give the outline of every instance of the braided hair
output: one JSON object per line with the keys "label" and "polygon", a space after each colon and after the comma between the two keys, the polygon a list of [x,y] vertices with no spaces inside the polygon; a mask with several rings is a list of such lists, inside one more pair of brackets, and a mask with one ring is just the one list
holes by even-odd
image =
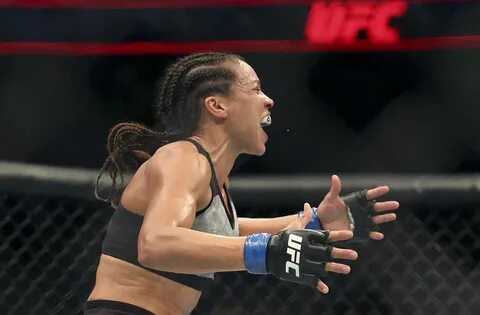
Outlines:
{"label": "braided hair", "polygon": [[[123,186],[124,175],[135,171],[144,162],[150,158],[159,147],[174,141],[191,136],[197,128],[202,110],[202,105],[205,98],[214,94],[226,96],[229,92],[232,84],[236,80],[236,75],[231,65],[234,61],[244,60],[240,56],[222,53],[199,53],[189,55],[179,59],[169,66],[156,87],[156,97],[154,105],[156,110],[156,118],[158,122],[158,128],[151,129],[137,122],[120,123],[114,126],[109,133],[107,143],[108,156],[105,161],[97,178],[95,193],[97,198],[110,203],[116,208],[120,200],[120,192]],[[111,179],[110,189],[106,197],[100,196],[99,182],[102,176],[107,171]]]}

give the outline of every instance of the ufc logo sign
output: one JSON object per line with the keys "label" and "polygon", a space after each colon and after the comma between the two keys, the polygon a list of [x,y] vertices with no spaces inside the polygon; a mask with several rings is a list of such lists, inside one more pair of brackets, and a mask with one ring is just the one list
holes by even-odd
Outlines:
{"label": "ufc logo sign", "polygon": [[299,271],[300,273],[299,266],[300,257],[301,249],[302,237],[297,235],[291,234],[290,233],[288,240],[288,242],[287,253],[290,257],[289,261],[286,262],[285,267],[285,271],[287,274],[290,273],[290,269],[295,271],[295,276],[298,277],[300,276]]}
{"label": "ufc logo sign", "polygon": [[392,1],[380,1],[376,2],[356,1],[348,2],[337,0],[337,1],[313,3],[308,16],[305,31],[307,41],[319,44],[334,44],[338,43],[347,44],[352,44],[358,40],[358,36],[361,31],[365,31],[369,40],[373,43],[394,43],[399,41],[400,36],[398,31],[389,25],[393,17],[401,17],[406,13],[408,6],[406,2],[398,0]]}

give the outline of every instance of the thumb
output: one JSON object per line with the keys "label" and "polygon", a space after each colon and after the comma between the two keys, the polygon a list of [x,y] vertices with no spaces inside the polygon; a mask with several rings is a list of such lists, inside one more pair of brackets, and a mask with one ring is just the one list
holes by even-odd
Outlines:
{"label": "thumb", "polygon": [[331,180],[331,188],[329,192],[329,193],[335,196],[337,196],[340,194],[341,188],[341,181],[338,175],[332,175]]}
{"label": "thumb", "polygon": [[300,217],[299,220],[302,228],[306,228],[305,227],[311,220],[313,215],[313,211],[309,203],[305,203],[304,206],[304,211],[303,216]]}

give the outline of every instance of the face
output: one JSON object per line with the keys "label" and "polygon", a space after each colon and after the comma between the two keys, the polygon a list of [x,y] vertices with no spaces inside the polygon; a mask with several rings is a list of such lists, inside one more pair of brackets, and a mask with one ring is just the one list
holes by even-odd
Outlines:
{"label": "face", "polygon": [[226,125],[232,140],[239,146],[240,150],[244,153],[255,155],[264,155],[266,148],[265,146],[268,139],[266,132],[261,125],[261,120],[270,115],[270,109],[274,106],[274,102],[261,89],[260,80],[252,67],[243,61],[239,61],[236,65],[237,81],[232,85],[231,92],[226,100],[228,112],[228,117],[226,120]]}

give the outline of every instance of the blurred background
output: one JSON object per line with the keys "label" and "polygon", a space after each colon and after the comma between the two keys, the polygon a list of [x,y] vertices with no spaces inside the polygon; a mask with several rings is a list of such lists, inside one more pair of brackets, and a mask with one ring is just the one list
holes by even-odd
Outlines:
{"label": "blurred background", "polygon": [[[121,121],[137,121],[153,127],[154,83],[172,60],[187,53],[209,50],[239,53],[253,66],[262,81],[262,89],[275,101],[266,154],[262,157],[241,157],[234,170],[233,197],[238,199],[239,215],[270,216],[288,214],[306,197],[318,201],[327,189],[330,174],[343,175],[346,187],[354,190],[378,184],[390,184],[405,204],[398,223],[390,225],[391,238],[375,248],[364,246],[365,258],[351,278],[333,279],[333,291],[327,298],[296,286],[242,274],[220,275],[214,290],[203,297],[196,314],[294,314],[480,314],[480,216],[479,212],[480,130],[480,2],[459,0],[391,1],[221,0],[215,1],[109,0],[0,0],[0,161],[0,238],[0,309],[2,314],[77,314],[92,284],[103,229],[112,211],[93,199],[90,183],[106,157],[106,137],[111,126]],[[260,175],[268,188],[270,178],[283,178],[283,191],[264,190],[267,198],[249,198],[248,185]],[[292,184],[303,175],[311,176],[301,188]],[[281,207],[269,201],[289,192]]]}

